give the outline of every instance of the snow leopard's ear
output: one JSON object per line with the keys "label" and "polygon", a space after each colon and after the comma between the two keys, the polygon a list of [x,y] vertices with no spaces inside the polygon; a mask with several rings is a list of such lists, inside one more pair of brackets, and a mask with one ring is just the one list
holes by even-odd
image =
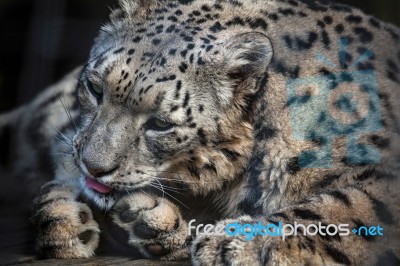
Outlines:
{"label": "snow leopard's ear", "polygon": [[144,17],[152,10],[156,8],[160,5],[160,1],[156,0],[119,0],[119,8],[113,10],[110,16],[110,20],[115,23],[124,19],[129,19],[133,21],[137,21]]}
{"label": "snow leopard's ear", "polygon": [[219,92],[218,96],[221,102],[229,105],[233,99],[243,99],[248,95],[255,94],[260,87],[259,83],[264,76],[273,56],[273,48],[269,39],[265,34],[258,32],[248,32],[235,35],[220,43],[218,48],[218,53],[214,59],[209,60],[214,68],[215,76],[221,86],[217,86]]}
{"label": "snow leopard's ear", "polygon": [[223,67],[225,74],[230,81],[239,85],[241,83],[249,79],[260,78],[264,76],[267,68],[272,58],[273,52],[271,43],[268,37],[262,33],[256,32],[245,33],[239,34],[231,38],[224,44],[222,49],[223,55]]}

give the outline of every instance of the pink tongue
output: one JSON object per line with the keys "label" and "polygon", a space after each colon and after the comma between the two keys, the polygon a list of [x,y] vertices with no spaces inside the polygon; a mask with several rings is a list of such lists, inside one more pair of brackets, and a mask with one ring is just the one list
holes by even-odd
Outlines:
{"label": "pink tongue", "polygon": [[86,179],[86,183],[87,187],[88,187],[100,193],[105,194],[106,194],[112,191],[112,188],[100,183],[94,179],[90,177],[87,177]]}

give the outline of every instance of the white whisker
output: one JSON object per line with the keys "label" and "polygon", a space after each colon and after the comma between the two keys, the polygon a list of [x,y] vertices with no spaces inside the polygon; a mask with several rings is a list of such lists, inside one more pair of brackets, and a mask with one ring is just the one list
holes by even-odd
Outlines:
{"label": "white whisker", "polygon": [[67,115],[76,133],[77,131],[78,133],[78,128],[76,124],[75,123],[74,119],[72,117],[71,113],[70,113],[68,104],[65,100],[65,103],[61,97],[59,97],[59,99],[63,107],[63,108]]}
{"label": "white whisker", "polygon": [[[176,198],[170,194],[166,192],[164,193],[179,203],[185,207],[185,208],[190,209],[189,207]],[[151,186],[158,189],[159,190],[161,189],[153,184],[150,184],[150,186]]]}

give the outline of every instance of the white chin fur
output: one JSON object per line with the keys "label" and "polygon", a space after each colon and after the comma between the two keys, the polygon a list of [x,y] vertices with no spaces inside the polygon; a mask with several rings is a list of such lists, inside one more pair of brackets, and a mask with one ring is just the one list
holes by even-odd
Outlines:
{"label": "white chin fur", "polygon": [[115,198],[112,193],[105,195],[107,194],[102,194],[98,193],[91,189],[86,186],[86,181],[84,176],[83,175],[80,179],[80,184],[82,188],[83,193],[85,196],[87,198],[92,202],[99,208],[104,210],[108,210],[112,208],[112,207],[115,203]]}

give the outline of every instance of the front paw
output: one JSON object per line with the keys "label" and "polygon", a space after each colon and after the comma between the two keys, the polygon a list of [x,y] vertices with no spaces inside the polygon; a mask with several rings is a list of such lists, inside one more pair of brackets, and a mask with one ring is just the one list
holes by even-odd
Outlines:
{"label": "front paw", "polygon": [[126,196],[117,202],[111,214],[113,222],[127,234],[129,245],[139,250],[141,254],[148,258],[156,258],[164,260],[180,260],[188,258],[190,237],[188,235],[187,225],[180,214],[179,209],[167,199],[155,196],[150,196],[147,194],[138,193]]}
{"label": "front paw", "polygon": [[[267,247],[265,251],[261,247],[266,245],[259,237],[249,240],[246,236],[230,236],[225,233],[221,235],[198,235],[193,242],[191,252],[192,261],[194,265],[265,265],[268,259],[264,253],[269,251]],[[229,224],[237,222],[233,220],[225,220],[219,223],[220,224],[224,225],[224,229]],[[252,221],[246,221],[246,218],[240,222],[245,223]]]}
{"label": "front paw", "polygon": [[33,219],[38,229],[38,236],[36,240],[36,247],[38,251],[47,257],[64,258],[87,258],[93,256],[99,242],[99,235],[100,231],[98,225],[94,219],[91,211],[86,204],[75,201],[70,189],[66,187],[56,186],[49,184],[42,189],[40,197],[36,198],[35,203],[35,211]]}

